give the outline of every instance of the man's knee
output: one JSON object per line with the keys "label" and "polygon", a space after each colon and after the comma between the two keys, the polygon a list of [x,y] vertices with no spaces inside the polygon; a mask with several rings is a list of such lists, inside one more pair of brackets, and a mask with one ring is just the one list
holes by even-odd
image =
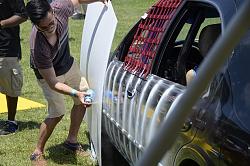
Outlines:
{"label": "man's knee", "polygon": [[81,112],[81,111],[85,113],[86,109],[86,108],[83,104],[75,105],[74,103],[72,110],[70,111],[74,111]]}
{"label": "man's knee", "polygon": [[52,121],[56,123],[60,122],[60,121],[63,117],[65,115],[61,115],[61,116],[50,118],[49,117],[45,119],[44,123],[45,122],[46,124],[46,121]]}

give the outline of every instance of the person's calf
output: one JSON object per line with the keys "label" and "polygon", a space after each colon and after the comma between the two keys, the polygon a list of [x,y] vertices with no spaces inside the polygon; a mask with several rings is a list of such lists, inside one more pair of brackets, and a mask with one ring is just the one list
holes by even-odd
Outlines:
{"label": "person's calf", "polygon": [[17,109],[16,111],[17,107],[18,97],[13,97],[6,95],[6,98],[8,110],[8,120],[13,121],[15,121],[15,117],[16,113]]}

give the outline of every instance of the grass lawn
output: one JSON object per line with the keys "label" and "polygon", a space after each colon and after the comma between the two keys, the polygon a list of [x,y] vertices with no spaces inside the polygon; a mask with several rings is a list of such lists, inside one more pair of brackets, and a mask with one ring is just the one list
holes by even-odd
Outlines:
{"label": "grass lawn", "polygon": [[[0,137],[0,166],[21,166],[30,165],[29,156],[33,151],[37,141],[40,123],[43,121],[47,114],[46,108],[42,109],[39,109],[17,112],[16,118],[20,126],[20,131],[14,135]],[[63,142],[67,135],[69,126],[69,111],[68,111],[64,118],[58,125],[46,145],[45,152],[45,156],[49,165],[95,165],[91,159],[73,155],[61,148],[60,144]],[[120,0],[112,2],[119,21],[112,48],[113,51],[135,22],[155,1],[153,0]],[[37,84],[35,77],[29,66],[29,35],[31,28],[29,20],[21,25],[22,53],[23,56],[22,63],[24,75],[24,84],[22,97],[28,98],[41,103],[46,104],[45,100],[40,89]],[[70,41],[71,53],[77,60],[79,62],[80,47],[83,23],[80,21],[70,19]],[[86,124],[83,124],[80,129],[79,138],[80,143],[84,144],[88,144],[87,138],[85,133],[87,128]],[[66,106],[68,110],[70,110],[72,103],[71,98],[66,96]],[[7,114],[0,114],[0,123],[7,119]]]}

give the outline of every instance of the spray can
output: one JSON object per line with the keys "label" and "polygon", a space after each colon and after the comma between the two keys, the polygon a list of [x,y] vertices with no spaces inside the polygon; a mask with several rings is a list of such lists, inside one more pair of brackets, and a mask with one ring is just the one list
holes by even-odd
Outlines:
{"label": "spray can", "polygon": [[95,97],[95,93],[92,89],[88,89],[86,92],[86,94],[84,98],[84,101],[87,103],[92,103],[93,102]]}

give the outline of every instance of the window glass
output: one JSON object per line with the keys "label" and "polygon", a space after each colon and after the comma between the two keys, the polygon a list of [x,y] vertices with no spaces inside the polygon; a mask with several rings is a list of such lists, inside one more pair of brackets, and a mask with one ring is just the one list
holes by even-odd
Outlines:
{"label": "window glass", "polygon": [[185,23],[178,36],[176,41],[184,41],[191,26],[191,24],[187,23]]}
{"label": "window glass", "polygon": [[220,18],[218,17],[216,18],[205,18],[204,22],[202,24],[196,37],[197,41],[198,40],[200,33],[203,28],[208,25],[215,24],[220,24],[221,22]]}
{"label": "window glass", "polygon": [[[220,19],[219,14],[216,9],[211,6],[201,4],[201,6],[196,6],[188,5],[188,9],[185,10],[185,14],[178,16],[182,17],[178,22],[176,17],[176,22],[173,21],[173,24],[176,24],[175,29],[169,28],[173,31],[171,34],[170,39],[166,40],[166,47],[165,51],[162,55],[162,57],[158,67],[156,75],[169,80],[175,82],[179,83],[183,85],[187,85],[195,76],[204,57],[200,50],[199,45],[199,40],[200,34],[203,28],[209,25],[214,24],[220,24],[221,20]],[[209,42],[210,38],[205,37],[205,42]],[[205,49],[210,49],[211,46],[207,45],[209,47]],[[179,70],[181,66],[182,70]],[[179,81],[183,79],[185,81]],[[184,58],[181,57],[184,56]]]}

